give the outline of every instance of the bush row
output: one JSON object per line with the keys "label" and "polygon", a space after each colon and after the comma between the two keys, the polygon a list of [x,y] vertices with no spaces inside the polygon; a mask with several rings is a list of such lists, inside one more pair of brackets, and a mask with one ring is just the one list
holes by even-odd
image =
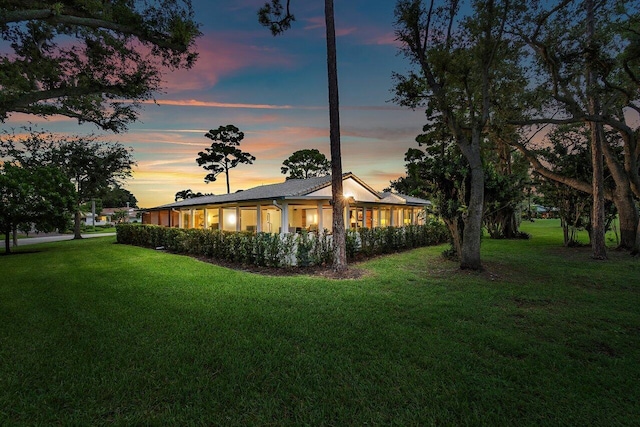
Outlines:
{"label": "bush row", "polygon": [[[331,264],[333,257],[332,235],[324,233],[274,234],[267,233],[233,232],[214,230],[169,228],[155,225],[146,225],[123,223],[116,226],[118,243],[154,248],[162,248],[175,253],[182,253],[250,265],[270,267],[286,267],[297,266],[302,267]],[[395,252],[416,247],[439,244],[447,241],[448,235],[446,227],[439,221],[434,220],[424,225],[351,230],[347,231],[347,257],[352,259],[360,254],[367,256]]]}

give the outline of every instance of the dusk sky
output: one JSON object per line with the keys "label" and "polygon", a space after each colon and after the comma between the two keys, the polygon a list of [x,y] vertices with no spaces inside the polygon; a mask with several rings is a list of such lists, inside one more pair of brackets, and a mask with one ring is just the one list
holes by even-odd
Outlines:
{"label": "dusk sky", "polygon": [[[326,51],[324,32],[324,2],[293,0],[292,10],[296,17],[293,28],[281,36],[275,37],[257,22],[257,11],[265,0],[206,1],[194,0],[195,15],[203,33],[197,44],[200,57],[193,69],[165,75],[165,92],[156,96],[159,105],[147,104],[142,112],[140,122],[131,125],[128,133],[106,136],[133,148],[137,166],[132,177],[125,185],[137,198],[141,207],[150,207],[172,202],[177,191],[186,189],[217,194],[226,193],[224,174],[214,183],[204,184],[205,171],[195,163],[196,154],[212,143],[203,134],[222,125],[233,124],[246,133],[240,147],[257,158],[253,165],[241,165],[230,171],[231,191],[284,181],[284,176],[280,172],[281,162],[298,149],[316,148],[329,157]],[[404,173],[404,154],[407,148],[417,146],[414,139],[425,123],[424,112],[400,108],[391,103],[392,71],[403,72],[408,69],[408,61],[398,54],[393,29],[394,0],[335,0],[341,116],[343,172],[353,172],[377,190],[381,190]],[[35,116],[13,115],[7,124],[15,127],[30,122],[39,124],[44,130],[82,134],[100,131],[93,125],[78,126],[75,120],[57,117],[45,121]]]}

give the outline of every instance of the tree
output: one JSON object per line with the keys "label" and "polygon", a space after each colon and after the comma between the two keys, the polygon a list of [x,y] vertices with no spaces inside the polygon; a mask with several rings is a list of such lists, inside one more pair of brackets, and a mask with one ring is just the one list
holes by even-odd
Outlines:
{"label": "tree", "polygon": [[195,193],[190,189],[185,189],[187,190],[183,190],[176,192],[174,200],[176,201],[199,197],[213,195],[213,193],[205,193],[199,192]]}
{"label": "tree", "polygon": [[105,190],[101,192],[99,196],[102,206],[106,208],[115,208],[127,206],[137,208],[138,206],[136,197],[128,190],[122,188],[117,184],[105,188]]}
{"label": "tree", "polygon": [[194,43],[200,33],[195,22],[190,0],[165,0],[161,2],[150,2],[139,0],[89,1],[82,0],[42,1],[6,0],[0,4],[0,26],[2,39],[10,43],[11,51],[1,54],[0,72],[3,76],[0,88],[0,121],[4,122],[11,113],[25,113],[39,116],[62,115],[75,118],[80,122],[91,122],[106,130],[123,131],[130,122],[137,120],[140,102],[151,99],[160,88],[164,71],[191,67],[197,56]]}
{"label": "tree", "polygon": [[183,190],[176,192],[175,196],[174,201],[185,200],[191,198],[193,193],[191,189],[186,189],[188,190]]}
{"label": "tree", "polygon": [[111,220],[115,223],[119,224],[124,222],[128,219],[129,215],[129,212],[125,210],[117,210],[119,211],[115,211],[111,217]]}
{"label": "tree", "polygon": [[400,104],[414,108],[426,106],[429,120],[442,120],[468,164],[470,175],[468,204],[464,206],[464,228],[461,248],[460,267],[464,269],[481,269],[480,248],[481,243],[485,180],[481,148],[492,111],[502,81],[513,81],[513,59],[508,56],[517,51],[505,37],[504,30],[511,12],[510,3],[491,0],[476,1],[471,4],[471,14],[466,15],[458,0],[441,1],[431,0],[426,8],[421,0],[399,0],[396,6],[396,36],[402,45],[401,50],[417,68],[417,72],[412,72],[407,76],[396,74],[395,101]]}
{"label": "tree", "polygon": [[[338,271],[345,270],[347,266],[346,253],[346,231],[344,221],[344,212],[345,204],[343,192],[340,131],[338,82],[337,67],[337,56],[333,0],[325,0],[325,22],[327,53],[328,87],[330,132],[330,144],[332,187],[332,197],[333,235],[334,255],[333,270]],[[291,27],[291,23],[296,19],[290,12],[290,0],[286,4],[286,11],[279,0],[272,0],[260,9],[258,13],[260,23],[269,28],[274,36],[280,34]]]}
{"label": "tree", "polygon": [[286,179],[302,179],[325,176],[330,173],[331,163],[327,160],[326,156],[316,149],[303,149],[295,152],[283,162],[281,169],[281,174],[289,174]]}
{"label": "tree", "polygon": [[[591,134],[589,126],[582,124],[561,125],[549,133],[546,146],[537,153],[553,172],[583,180],[586,186],[593,175],[590,148],[590,140]],[[593,199],[588,193],[577,190],[572,187],[544,177],[536,173],[536,191],[542,197],[543,206],[556,208],[561,219],[563,230],[565,247],[577,245],[576,236],[576,231],[580,229],[586,229],[591,239],[594,228],[592,215],[593,211]],[[605,231],[609,228],[616,213],[611,202],[605,202]],[[611,175],[607,173],[608,178],[604,183],[609,191],[612,184]]]}
{"label": "tree", "polygon": [[203,152],[198,153],[197,163],[210,173],[205,176],[204,183],[215,182],[219,173],[225,173],[226,179],[227,194],[230,194],[229,174],[229,170],[241,164],[253,164],[256,158],[249,153],[246,153],[239,149],[240,142],[244,139],[244,134],[235,125],[222,126],[205,134],[205,137],[212,139],[214,142]]}
{"label": "tree", "polygon": [[[515,146],[525,154],[539,174],[591,194],[598,203],[594,203],[594,217],[602,224],[602,199],[613,200],[619,213],[620,227],[620,248],[637,253],[640,249],[640,216],[637,205],[640,195],[640,129],[638,124],[640,91],[640,56],[637,49],[638,32],[640,25],[637,2],[607,0],[595,3],[590,1],[566,0],[556,3],[531,2],[515,31],[520,39],[528,45],[530,52],[529,64],[533,77],[527,95],[529,101],[520,117],[513,118],[512,123],[537,127],[581,123],[591,126],[591,161],[594,173],[589,182],[560,174],[548,169],[527,141],[515,141]],[[613,189],[602,188],[602,155],[615,184]],[[604,254],[602,238],[603,227],[598,225],[598,241],[594,240],[594,257],[601,258]]]}
{"label": "tree", "polygon": [[4,146],[7,153],[27,169],[45,165],[59,168],[76,189],[76,204],[74,224],[74,239],[82,238],[80,229],[81,215],[81,206],[85,203],[96,197],[108,187],[117,185],[120,181],[130,176],[132,167],[135,163],[131,151],[119,143],[102,141],[95,136],[84,136],[60,137],[40,131],[32,131],[26,139],[19,142],[15,142],[15,136],[3,139],[0,145]]}
{"label": "tree", "polygon": [[426,145],[425,151],[411,147],[405,154],[406,168],[407,175],[391,182],[391,187],[398,192],[427,199],[431,201],[435,213],[443,220],[450,232],[452,249],[455,253],[454,258],[460,259],[465,225],[463,215],[469,194],[467,190],[470,177],[468,164],[451,137],[445,134],[437,135],[430,128],[428,133],[415,138],[421,143]]}
{"label": "tree", "polygon": [[49,166],[41,166],[30,168],[21,167],[4,161],[0,166],[0,229],[5,233],[5,253],[10,253],[10,236],[12,231],[18,228],[29,232],[33,227],[38,231],[48,232],[56,229],[65,230],[75,206],[75,193],[72,185],[59,169]]}
{"label": "tree", "polygon": [[[391,182],[391,187],[399,192],[431,200],[433,212],[442,218],[450,231],[452,246],[456,259],[460,259],[465,225],[464,215],[470,194],[468,190],[471,178],[468,164],[444,123],[440,121],[424,126],[424,133],[417,136],[416,140],[423,149],[410,148],[405,155],[407,175]],[[527,164],[520,158],[512,158],[510,150],[501,150],[490,141],[484,148],[483,157],[487,160],[483,167],[486,179],[484,193],[485,205],[483,220],[491,238],[519,238],[517,213],[519,204],[525,198],[524,187],[527,180]]]}

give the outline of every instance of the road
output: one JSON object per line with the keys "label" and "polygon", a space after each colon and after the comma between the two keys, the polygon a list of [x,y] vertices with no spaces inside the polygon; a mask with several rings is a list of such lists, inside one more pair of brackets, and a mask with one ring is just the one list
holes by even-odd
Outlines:
{"label": "road", "polygon": [[[38,237],[34,237],[24,238],[18,239],[18,247],[35,244],[51,242],[69,240],[73,240],[73,235],[66,235],[59,235]],[[104,237],[109,236],[114,236],[117,234],[112,232],[113,233],[102,233],[82,234],[82,238]]]}

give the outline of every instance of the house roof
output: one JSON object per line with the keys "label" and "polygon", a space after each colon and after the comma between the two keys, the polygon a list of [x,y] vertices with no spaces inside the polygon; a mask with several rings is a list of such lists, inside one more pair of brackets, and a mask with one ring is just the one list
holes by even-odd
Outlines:
{"label": "house roof", "polygon": [[[151,210],[216,204],[220,204],[253,201],[294,198],[303,198],[309,194],[331,185],[331,175],[304,179],[291,179],[275,184],[263,185],[234,193],[218,195],[211,195],[191,198],[153,208]],[[379,198],[381,203],[395,204],[428,205],[429,201],[413,197],[392,193],[381,193],[374,190],[363,181],[349,171],[343,175],[343,180],[351,178]]]}

